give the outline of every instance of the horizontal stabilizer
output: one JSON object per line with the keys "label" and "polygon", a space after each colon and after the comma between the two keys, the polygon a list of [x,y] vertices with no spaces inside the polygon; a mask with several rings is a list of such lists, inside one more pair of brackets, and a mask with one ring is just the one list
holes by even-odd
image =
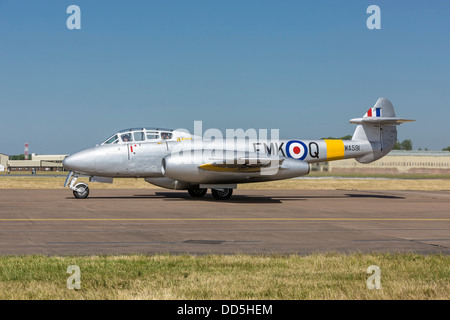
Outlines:
{"label": "horizontal stabilizer", "polygon": [[405,122],[412,122],[416,120],[408,119],[404,119],[393,117],[381,117],[377,118],[371,117],[364,117],[362,118],[355,118],[350,120],[350,123],[355,124],[378,124],[383,125],[381,124],[388,125],[399,125]]}

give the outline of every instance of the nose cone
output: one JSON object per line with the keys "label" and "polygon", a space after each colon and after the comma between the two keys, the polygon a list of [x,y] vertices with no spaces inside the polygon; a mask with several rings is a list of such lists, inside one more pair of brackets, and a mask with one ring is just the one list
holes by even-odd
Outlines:
{"label": "nose cone", "polygon": [[87,173],[95,171],[95,152],[91,149],[87,149],[69,156],[64,159],[62,163],[64,168],[67,170],[73,171],[81,173]]}

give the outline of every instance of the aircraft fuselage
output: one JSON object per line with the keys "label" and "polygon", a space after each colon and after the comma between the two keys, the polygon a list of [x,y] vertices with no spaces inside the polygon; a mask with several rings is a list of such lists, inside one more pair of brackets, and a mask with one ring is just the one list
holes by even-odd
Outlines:
{"label": "aircraft fuselage", "polygon": [[193,165],[200,165],[214,161],[218,153],[222,158],[227,152],[242,153],[276,156],[280,158],[291,158],[309,163],[361,157],[372,152],[379,147],[367,141],[343,140],[281,140],[274,142],[265,142],[246,140],[236,140],[230,145],[222,143],[201,141],[201,148],[196,147],[194,141],[172,141],[156,143],[149,142],[108,145],[100,145],[75,153],[64,160],[64,168],[88,175],[106,177],[162,177],[162,161],[164,157],[172,153],[193,151],[200,150],[203,155],[197,164],[192,158],[186,161],[194,161]]}

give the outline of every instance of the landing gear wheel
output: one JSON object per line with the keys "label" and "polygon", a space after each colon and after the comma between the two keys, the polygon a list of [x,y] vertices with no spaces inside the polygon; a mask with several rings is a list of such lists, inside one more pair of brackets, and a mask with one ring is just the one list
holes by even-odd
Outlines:
{"label": "landing gear wheel", "polygon": [[191,196],[195,198],[199,198],[204,196],[206,194],[207,190],[206,188],[197,188],[193,189],[188,189],[188,191]]}
{"label": "landing gear wheel", "polygon": [[82,199],[87,198],[89,194],[89,189],[87,184],[83,183],[80,183],[76,185],[73,191],[75,198]]}
{"label": "landing gear wheel", "polygon": [[231,196],[233,192],[233,189],[211,189],[213,197],[217,200],[228,200]]}

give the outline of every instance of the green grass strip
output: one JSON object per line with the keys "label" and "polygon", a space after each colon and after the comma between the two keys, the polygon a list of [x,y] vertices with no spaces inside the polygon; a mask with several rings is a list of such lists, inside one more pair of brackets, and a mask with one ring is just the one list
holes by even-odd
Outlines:
{"label": "green grass strip", "polygon": [[[450,255],[424,255],[409,253],[381,254],[370,254],[360,253],[348,254],[328,253],[326,254],[296,255],[178,255],[162,254],[152,255],[48,256],[0,256],[0,299],[185,299],[403,299],[448,299],[450,290]],[[370,276],[367,272],[367,268],[373,264],[381,269],[381,289],[368,290],[367,281]],[[70,265],[77,265],[80,269],[81,289],[68,289],[67,280],[71,275],[65,272]]]}

